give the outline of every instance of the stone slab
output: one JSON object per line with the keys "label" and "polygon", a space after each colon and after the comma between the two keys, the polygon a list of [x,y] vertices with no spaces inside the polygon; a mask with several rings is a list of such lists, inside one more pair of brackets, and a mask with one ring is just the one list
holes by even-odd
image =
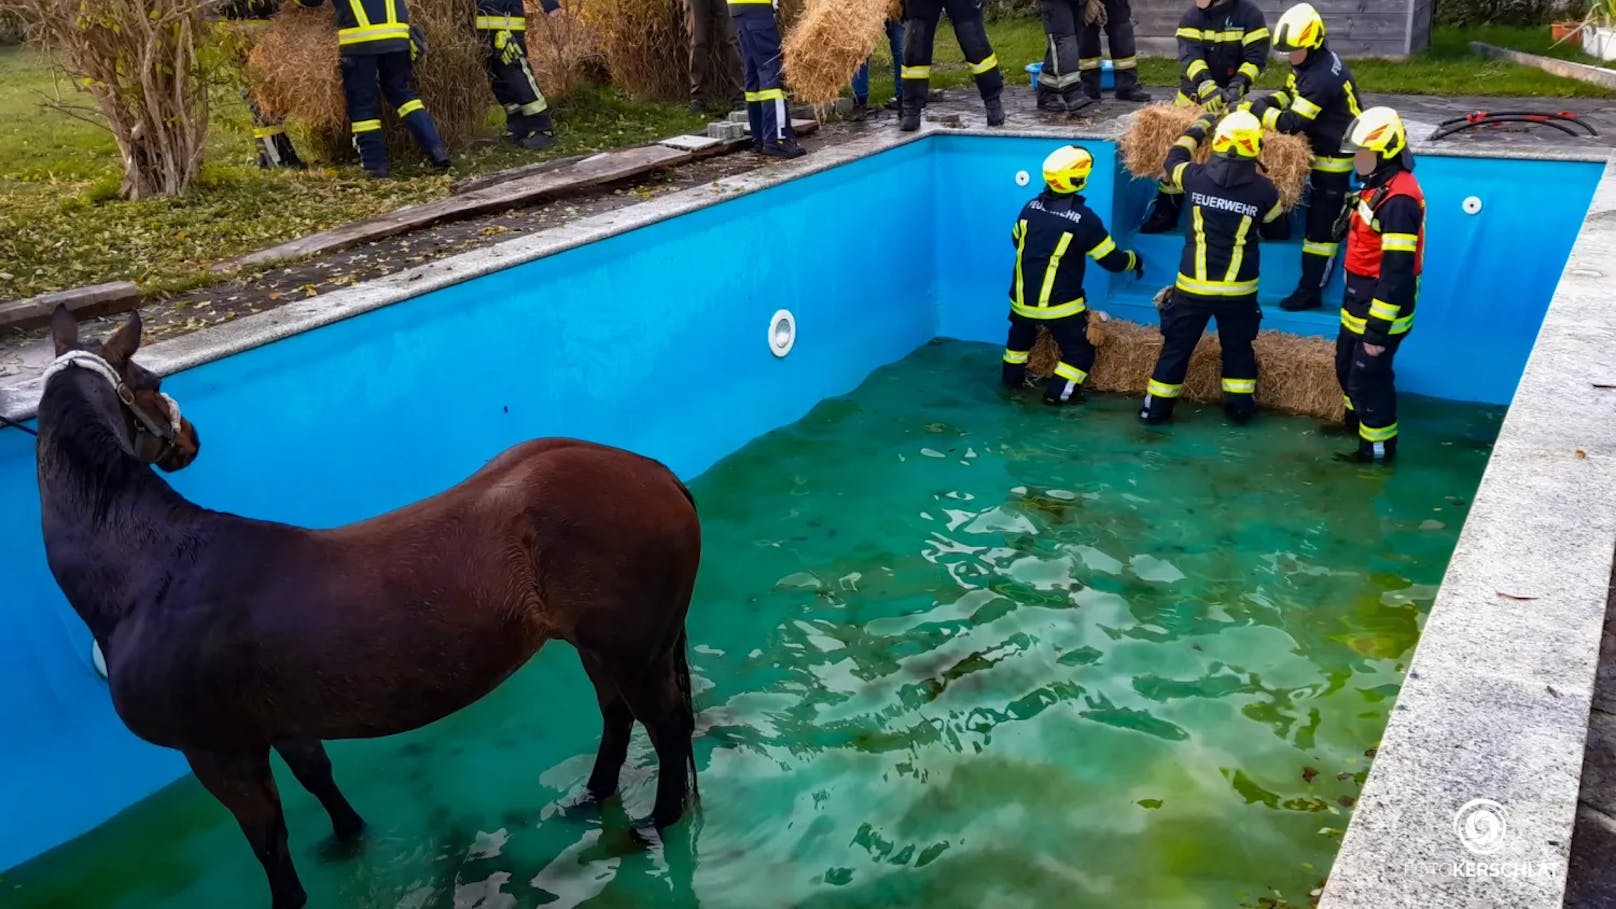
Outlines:
{"label": "stone slab", "polygon": [[708,150],[723,145],[723,139],[708,136],[686,135],[681,135],[662,140],[659,144],[666,147],[689,152],[694,152]]}
{"label": "stone slab", "polygon": [[1485,57],[1504,60],[1514,63],[1539,69],[1554,75],[1589,83],[1616,90],[1616,70],[1499,47],[1484,42],[1474,41],[1469,44],[1471,51]]}

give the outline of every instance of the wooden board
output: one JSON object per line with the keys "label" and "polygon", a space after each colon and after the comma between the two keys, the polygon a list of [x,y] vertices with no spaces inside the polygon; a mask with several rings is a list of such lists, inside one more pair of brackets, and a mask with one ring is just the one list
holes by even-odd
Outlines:
{"label": "wooden board", "polygon": [[0,304],[0,329],[28,330],[46,325],[58,304],[66,304],[71,312],[81,320],[129,310],[141,295],[137,286],[130,282],[111,282],[42,295],[23,300]]}
{"label": "wooden board", "polygon": [[214,265],[214,271],[232,271],[337,251],[441,223],[522,206],[546,197],[639,176],[652,171],[695,160],[691,154],[655,145],[602,153],[561,168],[489,186],[432,203],[403,208],[383,216],[334,228]]}
{"label": "wooden board", "polygon": [[1504,60],[1539,69],[1557,76],[1582,81],[1616,90],[1616,70],[1498,47],[1482,42],[1471,42],[1469,46],[1473,52],[1485,57]]}

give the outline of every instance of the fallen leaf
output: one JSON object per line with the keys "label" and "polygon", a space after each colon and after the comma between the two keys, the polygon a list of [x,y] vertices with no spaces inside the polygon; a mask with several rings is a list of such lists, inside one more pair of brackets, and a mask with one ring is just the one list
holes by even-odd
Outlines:
{"label": "fallen leaf", "polygon": [[1599,389],[1616,389],[1616,384],[1598,383],[1592,383],[1592,387]]}
{"label": "fallen leaf", "polygon": [[1561,696],[1559,692],[1551,685],[1547,685],[1546,688],[1549,694],[1557,698]]}
{"label": "fallen leaf", "polygon": [[1575,456],[1579,459],[1587,459],[1587,454],[1585,450],[1581,449],[1577,449],[1575,452]]}
{"label": "fallen leaf", "polygon": [[1507,599],[1517,601],[1532,601],[1539,598],[1535,596],[1519,595],[1498,591],[1497,596]]}
{"label": "fallen leaf", "polygon": [[1302,775],[1303,781],[1310,784],[1318,774],[1318,770],[1310,765],[1303,768]]}

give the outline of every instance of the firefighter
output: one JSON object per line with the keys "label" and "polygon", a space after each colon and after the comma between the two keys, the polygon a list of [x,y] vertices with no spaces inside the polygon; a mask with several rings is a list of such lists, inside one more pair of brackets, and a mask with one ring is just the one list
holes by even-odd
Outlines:
{"label": "firefighter", "polygon": [[[446,169],[452,164],[432,119],[410,83],[413,73],[413,59],[423,50],[411,28],[405,0],[332,0],[338,34],[340,69],[353,140],[365,172],[376,179],[389,175],[389,165],[377,101],[378,91],[395,110],[422,151],[438,169]],[[325,0],[297,0],[302,6],[318,8]]]}
{"label": "firefighter", "polygon": [[[1213,114],[1240,103],[1265,68],[1269,56],[1270,36],[1263,13],[1252,0],[1197,0],[1181,19],[1176,32],[1181,84],[1173,102],[1182,108],[1200,105]],[[1150,213],[1139,231],[1148,234],[1168,232],[1177,228],[1183,196],[1162,182]]]}
{"label": "firefighter", "polygon": [[1148,424],[1169,421],[1193,353],[1210,320],[1215,318],[1222,349],[1222,394],[1226,414],[1236,423],[1246,423],[1254,414],[1258,367],[1253,348],[1261,317],[1257,296],[1260,254],[1258,241],[1283,214],[1276,188],[1257,168],[1262,144],[1262,126],[1250,112],[1234,112],[1221,119],[1212,138],[1213,156],[1205,166],[1191,161],[1212,126],[1205,117],[1195,121],[1169,152],[1164,168],[1169,184],[1184,193],[1192,216],[1175,284],[1159,307],[1164,340],[1139,417]]}
{"label": "firefighter", "polygon": [[[241,87],[241,94],[248,108],[252,122],[252,134],[258,155],[257,165],[261,168],[283,167],[301,169],[305,167],[286,133],[284,116],[265,113],[257,103],[245,82]],[[234,0],[223,5],[219,11],[228,22],[228,26],[244,42],[241,47],[246,48],[256,40],[251,34],[268,28],[271,17],[279,10],[280,0]]]}
{"label": "firefighter", "polygon": [[1415,176],[1404,123],[1392,108],[1373,106],[1349,124],[1342,146],[1354,155],[1354,167],[1364,186],[1347,215],[1345,292],[1337,343],[1336,367],[1345,402],[1347,426],[1357,431],[1360,443],[1349,459],[1367,462],[1386,462],[1395,458],[1398,436],[1393,361],[1414,320],[1425,242],[1425,199]]}
{"label": "firefighter", "polygon": [[776,0],[727,0],[744,59],[746,99],[754,151],[771,157],[794,158],[806,153],[799,145],[791,122],[782,79],[782,57],[781,40],[776,19]]}
{"label": "firefighter", "polygon": [[984,104],[988,126],[1000,126],[1006,121],[1001,97],[1004,81],[983,21],[982,0],[905,0],[906,23],[902,77],[900,128],[905,131],[918,131],[929,96],[931,67],[936,32],[942,14],[946,10],[956,37],[972,73]]}
{"label": "firefighter", "polygon": [[1309,192],[1301,274],[1297,289],[1280,303],[1282,309],[1293,312],[1321,307],[1323,290],[1339,248],[1333,229],[1349,190],[1353,164],[1351,156],[1344,156],[1340,146],[1348,124],[1361,113],[1355,79],[1345,63],[1327,47],[1323,19],[1309,3],[1300,3],[1283,13],[1273,32],[1273,48],[1288,55],[1292,68],[1285,90],[1254,100],[1251,109],[1266,127],[1288,134],[1305,133],[1314,153]]}
{"label": "firefighter", "polygon": [[1091,101],[1101,98],[1101,31],[1103,27],[1113,64],[1115,84],[1114,95],[1119,101],[1148,102],[1152,97],[1139,84],[1137,69],[1136,45],[1130,0],[1088,0],[1087,6],[1099,8],[1095,15],[1085,15],[1083,28],[1079,38],[1079,69],[1084,92]]}
{"label": "firefighter", "polygon": [[[485,38],[485,60],[494,96],[505,112],[507,129],[506,140],[534,150],[550,147],[554,142],[554,129],[547,103],[538,86],[528,59],[525,38],[526,21],[523,0],[477,0],[476,28]],[[546,15],[555,16],[562,12],[558,0],[540,0]]]}
{"label": "firefighter", "polygon": [[1096,351],[1087,338],[1088,317],[1083,282],[1088,256],[1110,272],[1132,271],[1142,278],[1145,265],[1137,252],[1120,250],[1098,215],[1086,205],[1082,193],[1095,162],[1087,150],[1075,145],[1061,147],[1047,157],[1042,166],[1046,189],[1023,208],[1010,236],[1017,255],[1010,288],[1009,336],[1003,358],[1002,381],[1012,390],[1025,387],[1027,365],[1039,324],[1047,327],[1061,350],[1061,358],[1047,384],[1043,400],[1052,405],[1082,402],[1081,387],[1093,365]]}

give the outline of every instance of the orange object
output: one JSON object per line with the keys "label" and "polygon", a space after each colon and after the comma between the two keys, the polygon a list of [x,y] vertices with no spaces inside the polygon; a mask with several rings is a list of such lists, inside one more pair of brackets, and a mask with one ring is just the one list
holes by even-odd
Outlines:
{"label": "orange object", "polygon": [[1555,42],[1562,41],[1577,31],[1580,23],[1573,21],[1569,22],[1559,22],[1551,23],[1550,27],[1551,33],[1551,40]]}

